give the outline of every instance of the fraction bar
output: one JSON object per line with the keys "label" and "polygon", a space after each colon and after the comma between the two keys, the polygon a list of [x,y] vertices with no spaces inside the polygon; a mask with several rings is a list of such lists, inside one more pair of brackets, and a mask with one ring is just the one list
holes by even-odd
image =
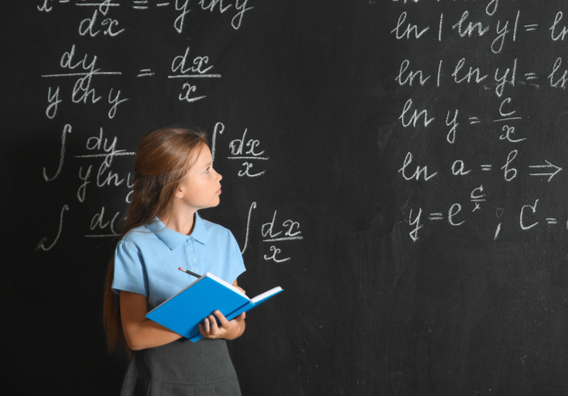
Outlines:
{"label": "fraction bar", "polygon": [[269,157],[264,157],[246,156],[242,156],[238,157],[228,157],[228,159],[234,160],[232,159],[243,160],[269,160]]}
{"label": "fraction bar", "polygon": [[282,241],[297,240],[301,240],[304,238],[301,236],[291,236],[289,237],[275,238],[269,239],[265,239],[261,241],[265,242],[271,242]]}
{"label": "fraction bar", "polygon": [[194,74],[192,75],[176,75],[168,76],[168,78],[220,78],[223,76],[220,74]]}
{"label": "fraction bar", "polygon": [[122,75],[122,73],[120,72],[95,72],[91,73],[78,73],[58,74],[53,74],[41,75],[41,77],[64,77],[77,76],[98,75]]}

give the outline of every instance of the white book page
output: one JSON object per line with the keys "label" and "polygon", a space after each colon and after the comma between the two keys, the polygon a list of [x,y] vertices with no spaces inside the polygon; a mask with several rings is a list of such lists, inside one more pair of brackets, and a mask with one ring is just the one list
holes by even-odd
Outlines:
{"label": "white book page", "polygon": [[208,272],[203,276],[207,276],[215,280],[233,290],[241,295],[246,298],[249,299],[249,297],[238,288],[222,279]]}
{"label": "white book page", "polygon": [[282,290],[283,289],[279,286],[277,286],[259,295],[258,295],[252,299],[251,300],[252,303],[256,303]]}

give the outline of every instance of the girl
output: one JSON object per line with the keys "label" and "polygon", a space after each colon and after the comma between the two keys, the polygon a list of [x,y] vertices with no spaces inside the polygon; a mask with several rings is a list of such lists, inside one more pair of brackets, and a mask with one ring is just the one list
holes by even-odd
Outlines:
{"label": "girl", "polygon": [[190,276],[179,271],[179,265],[201,274],[209,272],[237,286],[237,278],[245,269],[238,244],[229,230],[200,218],[197,213],[199,209],[218,206],[220,200],[222,176],[213,169],[211,153],[204,134],[176,128],[164,128],[146,135],[140,141],[135,160],[135,172],[132,202],[128,210],[122,236],[116,248],[114,259],[109,264],[105,288],[104,321],[108,344],[113,351],[124,347],[131,357],[121,390],[121,395],[240,395],[240,390],[235,371],[229,356],[225,340],[238,338],[245,330],[245,313],[230,322],[218,311],[214,312],[221,325],[213,315],[205,319],[200,331],[205,338],[193,343],[161,325],[145,318],[145,314],[195,280]]}

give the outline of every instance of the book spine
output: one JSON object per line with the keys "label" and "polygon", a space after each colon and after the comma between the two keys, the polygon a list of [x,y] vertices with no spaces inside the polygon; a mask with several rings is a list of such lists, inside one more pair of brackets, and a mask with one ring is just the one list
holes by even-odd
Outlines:
{"label": "book spine", "polygon": [[240,315],[241,313],[246,312],[250,310],[257,305],[251,302],[248,302],[225,317],[229,320],[231,320]]}

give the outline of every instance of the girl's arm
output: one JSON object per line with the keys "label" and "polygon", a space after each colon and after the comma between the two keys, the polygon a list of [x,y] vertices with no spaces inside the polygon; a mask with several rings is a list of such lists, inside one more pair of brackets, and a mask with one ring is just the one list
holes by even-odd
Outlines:
{"label": "girl's arm", "polygon": [[147,298],[143,295],[126,291],[120,291],[120,309],[122,326],[126,341],[131,350],[138,350],[165,345],[182,337],[180,335],[145,317],[147,310]]}

